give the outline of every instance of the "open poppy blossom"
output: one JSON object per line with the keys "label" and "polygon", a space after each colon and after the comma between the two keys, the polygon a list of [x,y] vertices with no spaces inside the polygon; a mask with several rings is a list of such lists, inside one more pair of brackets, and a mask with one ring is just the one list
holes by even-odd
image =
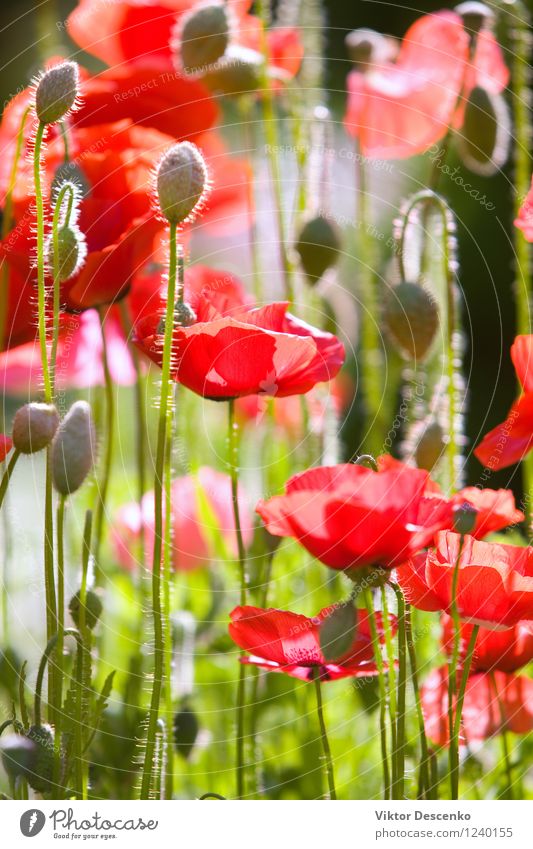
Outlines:
{"label": "open poppy blossom", "polygon": [[[196,474],[179,477],[173,480],[171,488],[173,536],[171,558],[174,571],[192,571],[207,566],[215,556],[213,537],[219,534],[232,553],[236,555],[235,524],[232,503],[227,493],[231,493],[231,477],[208,467],[201,467]],[[141,506],[135,501],[122,506],[117,512],[112,528],[112,540],[117,560],[124,567],[131,570],[138,568],[140,537],[144,529],[144,562],[151,564],[154,533],[154,502],[153,491],[144,495]],[[245,544],[250,544],[253,533],[252,517],[244,490],[240,486],[239,494],[240,517]],[[206,515],[201,506],[201,500],[205,500],[211,518],[206,520]]]}
{"label": "open poppy blossom", "polygon": [[271,535],[294,537],[314,556],[331,568],[347,570],[374,565],[390,569],[400,564],[431,542],[436,532],[451,525],[453,514],[452,504],[445,499],[425,494],[429,477],[427,472],[407,467],[378,472],[351,463],[334,466],[314,468],[293,477],[287,482],[285,494],[258,503],[257,509]]}
{"label": "open poppy blossom", "polygon": [[512,406],[505,421],[488,433],[474,451],[475,456],[490,470],[499,470],[519,461],[533,448],[533,334],[517,336],[511,348],[511,356],[516,372],[524,393]]}
{"label": "open poppy blossom", "polygon": [[[472,671],[489,671],[497,669],[506,672],[513,672],[530,662],[533,658],[533,621],[524,621],[511,628],[504,630],[493,630],[480,627],[475,645],[472,666]],[[448,615],[444,614],[441,621],[443,630],[442,635],[442,641],[443,647],[448,655],[452,653],[454,637],[453,619]],[[460,636],[460,656],[464,658],[474,625],[462,622]]]}
{"label": "open poppy blossom", "polygon": [[[287,303],[276,303],[255,309],[245,306],[238,306],[218,312],[209,293],[190,296],[190,303],[197,320],[188,327],[176,327],[173,338],[172,378],[203,397],[215,400],[228,400],[251,394],[260,394],[278,397],[305,393],[318,383],[331,380],[344,363],[344,346],[334,335],[318,330],[287,313]],[[139,320],[135,327],[135,340],[139,348],[160,367],[162,360],[161,310]]]}
{"label": "open poppy blossom", "polygon": [[452,124],[460,126],[462,109],[457,109],[458,99],[462,91],[466,97],[477,84],[492,93],[499,93],[506,87],[509,76],[500,47],[490,32],[484,29],[479,33],[474,60],[469,63],[469,37],[458,14],[451,11],[442,11],[422,17],[413,24],[404,37],[396,61],[379,61],[362,70],[354,69],[348,76],[348,104],[345,120],[346,130],[358,140],[362,154],[370,157],[399,159],[421,153],[443,138]]}
{"label": "open poppy blossom", "polygon": [[[312,680],[317,673],[322,680],[335,680],[351,676],[362,677],[377,674],[367,612],[358,610],[357,632],[351,647],[336,663],[326,662],[320,647],[319,631],[321,623],[331,614],[333,608],[324,608],[314,618],[273,608],[265,609],[249,606],[238,606],[230,613],[229,633],[234,642],[242,649],[249,652],[249,656],[242,658],[242,662],[251,664],[273,671],[278,671],[303,680]],[[381,615],[377,613],[378,634],[381,644],[385,640]],[[392,630],[396,630],[397,624],[394,617],[390,617]]]}
{"label": "open poppy blossom", "polygon": [[461,553],[461,535],[451,532],[440,532],[436,537],[435,549],[429,551],[426,557],[419,556],[404,563],[397,571],[397,579],[410,603],[423,610],[443,610],[450,613],[453,575],[456,563],[460,552],[457,592],[457,604],[460,617],[464,621],[492,628],[511,628],[521,620],[533,620],[533,548],[487,543],[466,535]]}
{"label": "open poppy blossom", "polygon": [[[533,729],[533,681],[525,676],[518,676],[499,671],[491,673],[480,672],[469,676],[466,687],[462,716],[460,740],[461,745],[480,743],[504,730],[524,735]],[[426,733],[429,739],[439,746],[447,746],[449,739],[448,701],[448,667],[442,667],[433,671],[426,680],[421,689],[421,699],[425,717]]]}

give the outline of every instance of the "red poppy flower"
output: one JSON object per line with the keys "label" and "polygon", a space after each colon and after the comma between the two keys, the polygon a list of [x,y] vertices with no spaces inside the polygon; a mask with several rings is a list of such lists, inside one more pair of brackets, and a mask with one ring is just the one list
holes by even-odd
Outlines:
{"label": "red poppy flower", "polygon": [[[173,481],[171,490],[173,535],[172,550],[172,563],[175,571],[192,571],[208,565],[215,556],[213,538],[218,534],[230,551],[236,555],[236,541],[234,517],[231,499],[231,481],[229,476],[207,467],[201,467],[196,474],[177,478]],[[112,540],[118,562],[124,567],[132,570],[138,567],[140,534],[143,527],[145,536],[145,563],[151,563],[154,531],[154,508],[153,493],[149,492],[143,497],[141,509],[136,502],[126,504],[118,510],[112,529]],[[245,544],[250,544],[253,535],[252,516],[246,494],[241,486],[239,490],[239,502],[241,521]],[[207,503],[211,518],[206,521],[206,514],[201,505],[203,499]]]}
{"label": "red poppy flower", "polygon": [[[493,673],[478,673],[470,676],[467,682],[462,715],[462,733],[460,739],[462,745],[479,743],[499,733],[504,729],[519,734],[527,733],[533,729],[533,681],[525,676],[517,676],[497,671]],[[448,743],[448,671],[445,666],[433,671],[423,685],[421,691],[422,704],[425,716],[426,732],[429,738],[438,745],[445,747]]]}
{"label": "red poppy flower", "polygon": [[453,497],[453,501],[459,506],[466,502],[473,506],[477,512],[476,521],[472,536],[481,539],[489,534],[524,521],[525,517],[522,511],[516,508],[515,499],[511,490],[505,490],[481,489],[477,487],[466,487]]}
{"label": "red poppy flower", "polygon": [[[68,19],[68,32],[72,39],[83,49],[112,67],[126,64],[151,68],[151,73],[165,71],[175,75],[177,60],[174,34],[182,14],[199,4],[195,0],[119,0],[110,5],[108,0],[81,0]],[[292,76],[299,70],[303,51],[298,31],[293,28],[276,27],[267,32],[267,46],[270,64]],[[232,23],[232,43],[260,51],[262,44],[262,23],[256,16],[248,14],[253,0],[228,0]]]}
{"label": "red poppy flower", "polygon": [[474,451],[475,456],[488,468],[493,471],[506,467],[521,460],[530,451],[533,444],[533,335],[517,336],[511,348],[511,357],[519,380],[524,390],[524,394],[512,406],[505,421],[488,433]]}
{"label": "red poppy flower", "polygon": [[11,450],[13,446],[12,439],[4,434],[0,434],[0,462],[4,461],[7,455]]}
{"label": "red poppy flower", "polygon": [[[494,628],[511,628],[521,620],[533,620],[533,548],[483,542],[466,535],[460,557],[457,593],[457,604],[461,620]],[[409,602],[423,610],[443,610],[450,613],[453,574],[460,550],[460,535],[450,532],[437,533],[435,550],[430,551],[425,558],[419,556],[403,564],[397,571],[397,579]]]}
{"label": "red poppy flower", "polygon": [[[229,633],[234,642],[242,649],[251,654],[242,661],[274,671],[278,671],[303,680],[311,680],[317,670],[322,680],[334,680],[350,676],[360,677],[377,674],[367,612],[358,610],[357,633],[352,646],[345,655],[334,664],[326,661],[320,648],[319,632],[320,624],[333,611],[331,607],[322,610],[313,618],[286,611],[245,606],[235,608],[230,615]],[[384,637],[381,614],[377,613],[379,640],[384,643]],[[396,619],[391,617],[392,630],[396,631]]]}
{"label": "red poppy flower", "polygon": [[[480,627],[476,641],[472,666],[472,671],[489,671],[497,669],[504,672],[513,672],[533,660],[533,621],[522,621],[515,626],[505,630],[493,630]],[[443,648],[449,656],[452,652],[454,637],[453,619],[448,615],[444,613],[441,622],[443,628],[442,637]],[[461,657],[465,656],[473,628],[472,624],[462,623],[460,635]]]}
{"label": "red poppy flower", "polygon": [[[199,295],[186,293],[198,320],[189,327],[177,327],[173,341],[173,378],[203,397],[219,400],[227,400],[251,394],[261,394],[279,397],[306,393],[317,383],[330,380],[337,374],[344,361],[344,346],[333,334],[323,332],[300,321],[288,313],[286,303],[276,303],[256,309],[238,305],[232,309],[225,308],[221,310],[211,292]],[[162,359],[162,334],[158,332],[161,316],[160,310],[139,320],[135,328],[136,343],[144,353],[160,366]]]}
{"label": "red poppy flower", "polygon": [[414,23],[405,35],[396,61],[372,64],[365,71],[353,70],[348,76],[348,104],[345,122],[347,131],[357,138],[363,155],[381,158],[404,158],[423,152],[444,137],[450,125],[461,123],[461,115],[457,113],[457,101],[464,87],[466,96],[476,84],[493,93],[500,93],[507,84],[509,76],[500,48],[490,32],[481,30],[473,63],[469,64],[469,38],[458,15],[451,11],[443,11],[422,17]]}
{"label": "red poppy flower", "polygon": [[259,503],[256,509],[273,535],[294,537],[314,556],[330,567],[342,570],[374,565],[392,569],[427,545],[438,530],[451,525],[453,505],[444,499],[426,496],[428,472],[407,467],[378,473],[360,466],[345,464],[329,467],[314,468],[293,477],[287,482],[285,494]]}

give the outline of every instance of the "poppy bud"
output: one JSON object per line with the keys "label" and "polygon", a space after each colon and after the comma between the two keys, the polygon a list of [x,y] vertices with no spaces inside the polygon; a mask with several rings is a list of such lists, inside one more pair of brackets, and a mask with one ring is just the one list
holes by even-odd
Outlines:
{"label": "poppy bud", "polygon": [[264,59],[260,53],[252,49],[232,44],[226,51],[224,55],[211,70],[201,78],[211,91],[218,92],[229,96],[234,95],[247,94],[257,91],[262,84]]}
{"label": "poppy bud", "polygon": [[205,70],[223,56],[229,41],[229,24],[225,6],[221,3],[211,3],[194,7],[180,18],[180,30],[177,41],[176,46],[179,51],[182,66],[187,73]]}
{"label": "poppy bud", "polygon": [[482,29],[490,25],[494,19],[494,13],[486,4],[472,0],[461,3],[455,7],[455,12],[462,18],[465,29],[472,34],[477,34]]}
{"label": "poppy bud", "polygon": [[351,602],[339,605],[320,623],[319,630],[320,647],[326,662],[333,663],[347,655],[354,643],[357,631],[357,610]]}
{"label": "poppy bud", "polygon": [[[76,226],[65,225],[58,229],[58,254],[57,258],[58,272],[58,280],[63,283],[73,276],[79,270],[85,259],[86,253],[86,245],[84,236]],[[49,268],[52,274],[54,267],[54,242],[53,237],[49,238],[47,246],[47,262]]]}
{"label": "poppy bud", "polygon": [[40,451],[50,444],[59,426],[59,415],[54,405],[35,402],[24,405],[16,412],[13,423],[12,435],[14,447],[24,454],[30,454]]}
{"label": "poppy bud", "polygon": [[422,286],[406,281],[402,281],[388,292],[385,299],[384,314],[384,323],[391,337],[401,351],[403,355],[411,359],[423,359],[428,352],[434,339],[438,327],[439,317],[436,302]]}
{"label": "poppy bud", "polygon": [[54,439],[52,447],[52,476],[55,489],[62,495],[67,496],[74,492],[81,486],[94,463],[94,455],[95,435],[90,406],[86,401],[77,401],[72,406],[60,425]]}
{"label": "poppy bud", "polygon": [[372,455],[368,454],[362,454],[357,457],[354,461],[354,465],[362,466],[377,472],[378,470],[378,465],[375,459]]}
{"label": "poppy bud", "polygon": [[440,459],[444,450],[445,446],[444,432],[439,423],[435,421],[428,425],[424,430],[418,442],[415,452],[415,457],[418,468],[431,471]]}
{"label": "poppy bud", "polygon": [[54,751],[54,733],[49,725],[33,725],[28,730],[27,737],[34,747],[30,762],[25,774],[28,782],[33,789],[40,793],[47,793],[53,789]]}
{"label": "poppy bud", "polygon": [[505,163],[508,157],[510,141],[510,122],[507,104],[502,96],[493,94],[481,87],[474,87],[466,100],[463,125],[457,136],[457,145],[459,154],[466,167],[474,173],[484,176],[489,176],[497,172]]}
{"label": "poppy bud", "polygon": [[176,752],[182,756],[186,760],[190,757],[199,733],[199,723],[196,714],[189,705],[187,701],[184,701],[180,709],[174,716],[174,741]]}
{"label": "poppy bud", "polygon": [[454,513],[454,520],[453,525],[456,532],[462,535],[471,534],[475,528],[478,512],[470,503],[464,502],[461,506],[456,509]]}
{"label": "poppy bud", "polygon": [[20,777],[26,776],[31,767],[36,755],[34,742],[23,735],[12,733],[0,741],[0,748],[2,764],[7,774],[13,779]]}
{"label": "poppy bud", "polygon": [[44,124],[51,124],[61,119],[74,106],[78,92],[78,65],[73,62],[63,62],[44,72],[37,83],[35,103],[36,111],[40,122]]}
{"label": "poppy bud", "polygon": [[181,224],[189,218],[204,196],[208,185],[208,176],[205,162],[198,148],[193,144],[186,141],[172,146],[162,157],[156,172],[157,190],[160,209],[165,218],[172,224]]}
{"label": "poppy bud", "polygon": [[[103,611],[103,605],[101,600],[97,594],[91,590],[87,590],[85,598],[85,625],[90,631],[94,629]],[[80,626],[80,613],[81,609],[80,590],[78,590],[69,602],[69,611],[73,621],[78,629]]]}
{"label": "poppy bud", "polygon": [[353,63],[359,66],[367,66],[375,57],[375,55],[383,50],[384,43],[386,39],[383,35],[373,30],[366,28],[360,28],[350,32],[345,38],[345,44],[349,57]]}
{"label": "poppy bud", "polygon": [[310,284],[316,284],[326,271],[338,261],[341,244],[340,232],[335,224],[323,216],[319,215],[305,222],[300,232],[295,247],[300,257],[301,264]]}

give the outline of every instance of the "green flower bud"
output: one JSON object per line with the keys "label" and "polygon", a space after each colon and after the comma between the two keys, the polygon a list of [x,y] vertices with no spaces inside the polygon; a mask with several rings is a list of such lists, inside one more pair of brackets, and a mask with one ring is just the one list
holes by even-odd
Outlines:
{"label": "green flower bud", "polygon": [[35,103],[37,115],[41,123],[50,124],[60,120],[74,106],[78,92],[79,77],[77,64],[73,62],[63,62],[44,72],[37,83]]}
{"label": "green flower bud", "polygon": [[[58,278],[60,282],[64,282],[76,274],[84,262],[87,250],[84,236],[76,226],[63,225],[58,231],[58,254],[57,258],[58,272]],[[47,262],[50,272],[53,273],[54,267],[54,241],[51,236],[47,244]]]}
{"label": "green flower bud", "polygon": [[[196,314],[190,305],[184,302],[177,302],[174,307],[173,320],[174,327],[187,327],[191,326],[196,322],[197,318]],[[162,316],[158,325],[157,332],[160,334],[164,334],[166,321],[164,316]]]}
{"label": "green flower bud", "polygon": [[42,794],[51,792],[54,788],[53,782],[54,760],[54,733],[50,726],[46,725],[37,726],[33,724],[27,732],[27,738],[34,746],[31,761],[25,773],[28,782],[33,789]]}
{"label": "green flower bud", "polygon": [[295,247],[300,257],[302,267],[310,284],[316,284],[324,273],[338,261],[341,244],[341,238],[339,230],[335,224],[323,216],[319,215],[305,222],[300,232]]}
{"label": "green flower bud", "polygon": [[62,495],[67,496],[74,492],[81,486],[94,463],[95,443],[95,435],[90,406],[86,401],[77,401],[72,406],[60,425],[53,442],[52,449],[52,478],[55,489]]}
{"label": "green flower bud", "polygon": [[500,95],[493,94],[481,87],[475,87],[468,97],[465,107],[463,126],[456,134],[457,148],[462,161],[469,170],[482,176],[490,176],[502,168],[508,158],[511,138],[509,111],[504,98]]}
{"label": "green flower bud", "polygon": [[12,733],[4,737],[0,741],[0,749],[2,764],[7,774],[13,779],[26,776],[34,763],[36,755],[36,745],[24,735]]}
{"label": "green flower bud", "polygon": [[260,88],[263,77],[263,56],[255,50],[237,45],[231,45],[226,51],[223,57],[217,62],[215,67],[211,69],[201,78],[211,91],[230,96],[236,96],[255,92]]}
{"label": "green flower bud", "polygon": [[33,402],[23,406],[16,412],[13,423],[12,434],[13,443],[16,449],[25,454],[30,454],[40,451],[49,445],[53,438],[59,425],[59,415],[54,405],[43,403]]}
{"label": "green flower bud", "polygon": [[208,178],[207,169],[202,154],[196,146],[189,142],[181,142],[168,149],[161,159],[156,174],[157,191],[160,209],[165,218],[172,224],[180,224],[187,220],[197,208],[205,196],[208,186]]}
{"label": "green flower bud", "polygon": [[461,506],[456,509],[454,513],[454,530],[461,535],[471,534],[475,528],[478,512],[472,505],[465,501]]}
{"label": "green flower bud", "polygon": [[[85,601],[85,625],[90,631],[94,629],[103,611],[103,604],[98,595],[93,590],[87,590]],[[81,592],[79,589],[69,602],[69,611],[73,621],[78,629],[80,626],[81,598]]]}
{"label": "green flower bud", "polygon": [[174,716],[174,741],[176,752],[186,760],[190,757],[198,736],[199,730],[199,724],[197,716],[185,699],[180,709]]}
{"label": "green flower bud", "polygon": [[208,70],[210,66],[223,56],[229,42],[229,27],[228,18],[225,6],[221,3],[210,3],[194,7],[180,18],[180,29],[175,45],[179,53],[182,67],[188,73]]}
{"label": "green flower bud", "polygon": [[71,183],[75,189],[79,198],[86,197],[90,191],[90,185],[82,169],[73,161],[62,162],[56,169],[51,186],[51,198],[54,203],[57,199],[59,192],[65,183]]}
{"label": "green flower bud", "polygon": [[397,345],[401,353],[408,358],[420,360],[426,356],[431,346],[438,328],[439,320],[438,310],[436,302],[421,285],[403,281],[388,292],[385,298],[384,311],[384,323],[390,337]]}
{"label": "green flower bud", "polygon": [[445,439],[443,430],[439,423],[435,421],[425,427],[420,437],[415,450],[415,457],[418,468],[424,469],[430,471],[434,468],[441,458],[445,448]]}

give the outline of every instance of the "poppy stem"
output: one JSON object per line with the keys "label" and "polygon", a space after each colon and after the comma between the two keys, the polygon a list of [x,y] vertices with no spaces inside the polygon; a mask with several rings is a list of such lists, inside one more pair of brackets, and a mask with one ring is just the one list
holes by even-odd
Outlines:
{"label": "poppy stem", "polygon": [[454,790],[454,780],[453,776],[458,754],[455,750],[456,741],[454,735],[454,702],[457,686],[457,674],[460,652],[461,626],[457,600],[457,596],[459,579],[460,561],[464,543],[464,535],[461,534],[458,552],[453,571],[451,591],[451,615],[453,623],[453,646],[448,668],[448,715],[449,737],[449,770],[452,794]]}
{"label": "poppy stem", "polygon": [[154,668],[143,769],[141,781],[140,799],[147,799],[151,797],[158,732],[159,711],[163,687],[165,651],[164,632],[169,623],[163,621],[161,590],[162,561],[163,535],[163,482],[165,467],[165,455],[172,411],[172,397],[170,389],[170,380],[174,323],[173,318],[176,295],[177,259],[177,225],[171,222],[169,226],[170,230],[170,251],[161,379],[161,385],[154,485],[154,531],[152,573],[152,612],[154,632]]}
{"label": "poppy stem", "polygon": [[502,740],[502,751],[504,760],[507,784],[506,798],[510,799],[514,799],[513,786],[513,778],[507,734],[505,726],[506,724],[506,719],[504,707],[498,691],[498,688],[494,670],[490,671],[490,681],[498,704],[498,708],[500,717],[501,729],[500,735]]}
{"label": "poppy stem", "polygon": [[65,623],[64,619],[65,609],[64,580],[64,523],[66,498],[62,494],[57,507],[57,639],[55,657],[56,655],[56,695],[55,699],[57,709],[55,718],[54,759],[54,781],[58,793],[60,789],[61,767],[61,745],[63,696],[63,669],[64,637]]}
{"label": "poppy stem", "polygon": [[[238,480],[239,476],[238,461],[238,427],[235,421],[235,413],[234,400],[229,400],[228,430],[229,458],[233,512],[235,525],[240,579],[240,605],[244,607],[246,603],[247,591],[246,554],[242,531],[238,498]],[[237,798],[242,799],[245,794],[245,775],[244,726],[246,695],[246,669],[243,663],[239,662],[239,672],[236,713],[236,774]],[[240,659],[245,654],[241,651]]]}
{"label": "poppy stem", "polygon": [[[164,637],[165,710],[164,732],[161,745],[164,752],[162,759],[164,774],[163,778],[164,798],[168,800],[172,799],[174,778],[173,773],[174,763],[173,723],[171,677],[172,671],[172,629],[170,624],[171,604],[171,552],[172,544],[179,545],[179,541],[172,537],[172,441],[173,421],[171,417],[167,431],[167,436],[165,454],[165,473],[164,488],[165,510],[165,527],[163,561],[163,612],[165,624]],[[172,407],[175,408],[175,388],[172,386]]]}
{"label": "poppy stem", "polygon": [[329,792],[329,798],[336,801],[337,797],[334,776],[333,762],[324,717],[321,686],[320,671],[315,668],[313,673],[315,688],[317,708],[317,712],[321,735],[322,746],[324,755]]}
{"label": "poppy stem", "polygon": [[459,798],[459,741],[462,713],[467,683],[473,659],[475,646],[480,626],[476,624],[473,628],[466,652],[456,704],[455,713],[455,720],[453,726],[453,736],[450,740],[450,778],[451,798],[455,800]]}
{"label": "poppy stem", "polygon": [[389,800],[391,795],[390,788],[390,776],[388,752],[386,721],[386,706],[387,704],[384,666],[378,634],[377,624],[372,594],[372,590],[366,586],[363,591],[366,609],[367,609],[372,643],[376,665],[378,670],[378,678],[380,701],[380,730],[383,776],[384,788],[384,799]]}
{"label": "poppy stem", "polygon": [[[50,374],[52,398],[55,394],[56,365],[59,331],[60,298],[59,237],[60,225],[69,225],[75,198],[73,189],[70,183],[62,186],[55,202],[52,229],[53,259],[53,309],[52,342],[50,358]],[[62,221],[62,214],[63,201],[68,193],[67,209]]]}
{"label": "poppy stem", "polygon": [[411,606],[405,603],[404,617],[406,644],[408,650],[411,674],[411,681],[415,698],[415,707],[418,724],[421,754],[419,780],[418,798],[425,798],[429,787],[429,753],[425,729],[425,725],[419,686],[417,657],[412,628],[411,615]]}
{"label": "poppy stem", "polygon": [[381,591],[383,622],[388,668],[388,698],[389,714],[391,737],[391,763],[392,781],[391,785],[392,793],[392,798],[396,798],[398,777],[397,768],[397,725],[396,685],[395,662],[394,649],[390,624],[387,594],[386,587],[382,586]]}
{"label": "poppy stem", "polygon": [[406,620],[406,605],[401,588],[391,581],[390,585],[396,595],[397,601],[398,629],[398,659],[399,663],[398,674],[397,709],[396,746],[396,782],[393,788],[393,798],[404,799],[405,769],[405,733],[406,701],[407,667]]}
{"label": "poppy stem", "polygon": [[81,674],[81,684],[77,691],[76,706],[77,718],[75,748],[75,772],[76,782],[75,786],[77,794],[80,799],[87,799],[88,779],[86,764],[83,755],[84,751],[83,730],[87,722],[89,699],[91,684],[91,631],[86,625],[86,603],[89,565],[91,550],[91,541],[93,514],[91,510],[87,510],[85,516],[82,549],[82,568],[80,592],[79,623],[79,629],[83,644],[83,652]]}
{"label": "poppy stem", "polygon": [[105,453],[101,477],[97,487],[97,500],[95,513],[94,558],[95,580],[101,579],[100,558],[104,524],[106,515],[107,498],[113,461],[114,447],[115,413],[115,401],[113,381],[110,371],[108,346],[105,331],[105,316],[103,308],[99,308],[98,312],[99,316],[102,342],[102,360],[104,377],[105,410],[106,416],[105,439]]}
{"label": "poppy stem", "polygon": [[20,456],[20,451],[16,449],[13,452],[5,470],[0,485],[0,509],[2,505],[8,488],[8,486],[16,464]]}

